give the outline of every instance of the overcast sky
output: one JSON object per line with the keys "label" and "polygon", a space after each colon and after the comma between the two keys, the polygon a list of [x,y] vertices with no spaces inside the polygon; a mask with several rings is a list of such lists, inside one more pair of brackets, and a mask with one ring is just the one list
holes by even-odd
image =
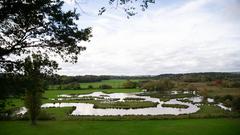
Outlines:
{"label": "overcast sky", "polygon": [[[78,63],[74,64],[64,63],[59,64],[62,69],[57,73],[68,75],[84,75],[88,74],[101,75],[154,75],[166,73],[206,72],[215,72],[217,71],[232,72],[240,71],[240,0],[156,0],[156,4],[150,6],[146,12],[140,12],[135,16],[127,19],[125,14],[119,9],[112,8],[101,16],[97,16],[99,8],[106,3],[100,3],[100,0],[81,0],[80,4],[83,11],[78,11],[82,14],[78,23],[80,28],[92,27],[93,31],[93,36],[90,43],[80,43],[88,48],[80,55]],[[71,0],[67,0],[67,4],[65,5],[65,9],[72,8]]]}

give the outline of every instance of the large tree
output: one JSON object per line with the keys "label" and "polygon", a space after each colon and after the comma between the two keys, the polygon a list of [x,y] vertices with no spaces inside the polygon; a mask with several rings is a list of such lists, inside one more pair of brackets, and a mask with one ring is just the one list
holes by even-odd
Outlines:
{"label": "large tree", "polygon": [[29,116],[30,116],[31,122],[34,126],[36,124],[37,116],[39,115],[41,108],[41,102],[42,94],[44,91],[44,79],[43,81],[44,76],[51,74],[58,66],[56,62],[54,61],[49,61],[48,58],[33,54],[31,57],[29,55],[21,64],[23,65],[21,69],[24,73],[25,87],[26,94],[25,95],[25,106],[27,107]]}
{"label": "large tree", "polygon": [[[70,11],[63,11],[62,7],[64,3],[62,0],[1,0],[0,3],[0,83],[5,85],[0,92],[4,91],[5,96],[0,96],[3,99],[12,94],[9,90],[13,90],[18,87],[26,90],[26,105],[30,112],[31,118],[34,122],[38,113],[40,103],[36,97],[41,97],[41,92],[43,85],[40,78],[43,77],[42,70],[49,74],[54,70],[57,69],[57,64],[48,64],[53,62],[49,60],[49,55],[61,58],[66,62],[76,63],[80,52],[85,50],[86,48],[78,44],[83,41],[88,41],[91,36],[91,28],[80,29],[75,21],[79,19],[79,14],[77,14],[75,9]],[[117,7],[124,5],[123,10],[127,13],[128,17],[136,14],[134,6],[128,5],[136,0],[108,0],[110,5],[116,4]],[[13,83],[17,86],[10,89],[11,83],[7,84],[8,80],[19,80],[15,79],[16,74],[20,75],[20,78],[25,78],[25,81],[33,85],[27,85],[21,86],[22,83]],[[148,3],[154,3],[154,0],[138,0],[143,3],[139,6],[144,10],[148,7]],[[105,6],[99,10],[99,15],[106,11]],[[42,62],[42,60],[48,61],[47,64]],[[39,65],[33,65],[37,63]],[[44,67],[43,69],[39,67]],[[40,68],[35,69],[36,67]]]}
{"label": "large tree", "polygon": [[[56,62],[50,60],[50,56],[56,56],[63,59],[66,62],[70,62],[75,63],[81,51],[84,51],[86,48],[79,45],[80,41],[88,41],[91,36],[91,28],[79,29],[75,21],[78,20],[79,15],[77,14],[75,10],[71,11],[63,11],[62,7],[64,2],[60,0],[4,0],[0,2],[0,74],[0,84],[6,82],[8,77],[14,74],[13,77],[17,75],[21,76],[27,85],[22,86],[16,82],[20,88],[26,90],[26,105],[29,110],[30,117],[33,124],[34,124],[38,114],[40,106],[41,92],[43,88],[42,78],[44,77],[43,73],[50,74],[57,68]],[[3,99],[14,93],[11,92],[5,92],[11,90],[10,85],[4,84],[6,86],[1,89],[6,95],[0,97]]]}
{"label": "large tree", "polygon": [[16,59],[17,58],[13,59],[9,56],[24,56],[28,55],[32,53],[36,53],[52,55],[57,55],[66,61],[72,62],[76,62],[80,52],[86,49],[86,48],[78,45],[82,41],[88,41],[91,36],[91,28],[79,29],[75,21],[78,20],[78,14],[74,11],[76,10],[64,12],[62,9],[63,1],[57,0],[4,0],[0,2],[0,60],[1,68],[7,70],[8,72],[14,69],[17,64]]}

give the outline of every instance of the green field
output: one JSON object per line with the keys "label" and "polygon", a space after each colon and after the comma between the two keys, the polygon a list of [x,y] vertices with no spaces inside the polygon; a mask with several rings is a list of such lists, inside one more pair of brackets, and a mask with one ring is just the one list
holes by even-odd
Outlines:
{"label": "green field", "polygon": [[29,122],[23,121],[0,121],[0,134],[3,135],[74,135],[78,134],[87,135],[124,135],[128,134],[135,135],[192,135],[240,135],[240,129],[239,127],[240,123],[240,119],[185,119],[183,120],[154,120],[156,121],[151,120],[145,121],[146,120],[140,121],[43,121],[39,122],[37,126],[30,126]]}
{"label": "green field", "polygon": [[[114,88],[118,88],[118,89],[123,87],[123,84],[127,81],[123,79],[113,79],[109,80],[103,80],[99,82],[95,82],[83,83],[79,83],[80,87],[83,89],[89,88],[88,87],[90,84],[94,89],[98,89],[100,85],[104,84],[111,85],[113,89]],[[60,85],[53,85],[49,86],[50,91],[52,89],[58,89],[56,88]],[[133,81],[140,81],[138,80],[130,80]]]}
{"label": "green field", "polygon": [[118,80],[112,79],[114,80],[104,80],[100,82],[86,83],[80,83],[81,88],[88,88],[89,85],[92,85],[94,89],[95,88],[99,88],[100,85],[105,84],[110,85],[114,88],[121,88],[124,82],[126,82],[126,80]]}

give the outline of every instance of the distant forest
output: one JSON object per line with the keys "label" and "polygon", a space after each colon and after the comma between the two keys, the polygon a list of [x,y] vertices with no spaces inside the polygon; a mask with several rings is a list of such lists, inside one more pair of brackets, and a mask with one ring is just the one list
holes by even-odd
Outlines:
{"label": "distant forest", "polygon": [[65,84],[77,82],[79,83],[94,82],[99,82],[103,80],[118,79],[127,79],[125,80],[138,79],[148,80],[157,79],[170,79],[175,81],[192,82],[203,82],[219,80],[239,81],[240,81],[240,73],[238,72],[224,73],[226,72],[207,72],[205,73],[194,73],[174,74],[166,74],[156,75],[136,76],[122,76],[102,75],[98,75],[100,76],[94,75],[74,76],[59,75],[55,75],[47,77],[46,80],[47,80],[49,84]]}

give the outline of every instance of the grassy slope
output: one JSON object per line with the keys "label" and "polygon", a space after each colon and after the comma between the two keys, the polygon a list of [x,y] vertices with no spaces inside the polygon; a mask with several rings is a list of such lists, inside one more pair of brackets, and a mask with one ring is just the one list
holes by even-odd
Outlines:
{"label": "grassy slope", "polygon": [[43,122],[43,121],[39,122],[37,126],[30,126],[29,122],[23,121],[16,121],[0,122],[0,134],[3,135],[55,135],[55,134],[60,135],[80,134],[87,135],[113,135],[111,134],[120,135],[124,135],[128,134],[135,135],[147,135],[145,134],[153,135],[157,134],[166,135],[204,135],[217,135],[215,134],[222,135],[240,135],[240,129],[239,127],[240,123],[240,119],[191,119],[187,120],[186,119],[182,120],[172,120],[140,121],[47,121]]}

